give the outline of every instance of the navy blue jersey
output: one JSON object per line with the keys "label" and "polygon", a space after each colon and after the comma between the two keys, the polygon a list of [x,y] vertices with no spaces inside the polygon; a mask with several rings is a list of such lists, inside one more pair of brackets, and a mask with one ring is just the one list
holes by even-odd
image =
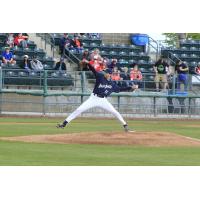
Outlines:
{"label": "navy blue jersey", "polygon": [[107,80],[104,75],[106,74],[103,72],[97,72],[93,67],[89,65],[90,70],[94,73],[96,80],[95,87],[94,85],[93,93],[98,95],[102,97],[106,97],[110,95],[113,92],[118,93],[122,91],[127,91],[132,89],[132,87],[119,87],[116,82],[111,80]]}

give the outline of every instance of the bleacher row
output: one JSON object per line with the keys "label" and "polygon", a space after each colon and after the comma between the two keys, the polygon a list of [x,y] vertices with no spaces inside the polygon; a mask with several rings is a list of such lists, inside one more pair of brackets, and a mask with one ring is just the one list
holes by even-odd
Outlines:
{"label": "bleacher row", "polygon": [[[50,70],[47,75],[47,79],[49,87],[50,86],[62,86],[73,85],[73,79],[71,75],[66,73],[60,73],[55,71],[51,71],[54,67],[55,63],[54,58],[46,56],[45,50],[37,48],[37,46],[33,41],[29,41],[28,44],[28,48],[20,48],[16,46],[10,49],[10,52],[12,52],[14,56],[12,57],[16,60],[16,64],[14,65],[1,64],[1,66],[3,70],[3,78],[4,76],[3,83],[5,85],[39,85],[43,84],[42,80],[43,80],[44,73],[42,72],[33,72],[35,71],[28,72],[20,68],[20,66],[23,60],[23,55],[27,55],[31,58],[35,56],[41,61],[43,65],[45,70]],[[6,46],[7,34],[0,34],[0,58],[1,60],[1,55],[3,51],[4,51]]]}
{"label": "bleacher row", "polygon": [[166,48],[161,50],[161,54],[165,57],[167,58],[168,57],[171,59],[175,61],[176,59],[177,58],[185,62],[191,69],[197,66],[198,62],[200,62],[200,40],[182,40],[180,43],[180,48]]}
{"label": "bleacher row", "polygon": [[[139,68],[146,68],[148,73],[152,67],[154,63],[146,53],[144,53],[143,47],[130,44],[131,45],[125,44],[106,44],[102,43],[102,39],[94,37],[94,38],[89,37],[86,35],[84,35],[80,38],[83,44],[84,49],[88,49],[90,52],[95,49],[99,49],[101,57],[107,57],[105,58],[111,59],[115,58],[118,59],[118,66],[121,67],[130,67],[132,63],[137,63],[139,64]],[[56,33],[51,35],[54,37],[55,45],[59,46],[59,41],[62,36],[62,34],[56,34]],[[69,51],[73,54],[80,60],[82,59],[82,52],[77,52],[77,51],[73,49]]]}

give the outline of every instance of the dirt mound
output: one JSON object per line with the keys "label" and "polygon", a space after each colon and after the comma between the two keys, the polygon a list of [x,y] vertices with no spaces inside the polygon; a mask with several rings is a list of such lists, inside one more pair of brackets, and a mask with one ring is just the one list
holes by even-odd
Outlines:
{"label": "dirt mound", "polygon": [[29,142],[36,143],[47,143],[70,144],[99,144],[118,145],[122,145],[145,146],[150,146],[154,147],[165,146],[200,146],[200,140],[194,139],[168,132],[137,132],[133,133],[115,132],[95,132],[89,133],[83,132],[85,133],[60,134],[52,135],[33,135],[29,136],[7,137],[1,137],[0,140],[17,141]]}

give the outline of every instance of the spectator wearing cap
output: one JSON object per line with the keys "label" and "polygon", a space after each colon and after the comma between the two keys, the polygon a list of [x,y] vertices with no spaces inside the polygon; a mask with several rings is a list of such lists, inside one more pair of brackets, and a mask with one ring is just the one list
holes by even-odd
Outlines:
{"label": "spectator wearing cap", "polygon": [[142,77],[143,79],[141,71],[139,70],[138,65],[139,64],[135,63],[133,64],[133,68],[131,68],[130,73],[130,78],[131,82],[135,85],[137,85],[138,88],[142,87]]}
{"label": "spectator wearing cap", "polygon": [[188,75],[189,69],[187,65],[183,62],[180,60],[179,59],[176,63],[175,70],[177,74],[177,90],[180,90],[181,89],[181,85],[182,83],[184,87],[184,91],[188,90],[187,89],[188,81]]}
{"label": "spectator wearing cap", "polygon": [[36,56],[35,55],[31,61],[30,60],[31,68],[35,71],[40,71],[44,69],[44,67],[42,63],[38,60]]}
{"label": "spectator wearing cap", "polygon": [[19,33],[15,38],[14,40],[14,44],[17,46],[19,46],[23,48],[27,48],[28,47],[28,43],[27,39],[28,41],[28,36],[24,35],[21,34],[23,33]]}
{"label": "spectator wearing cap", "polygon": [[10,53],[10,49],[11,48],[7,47],[6,46],[5,51],[2,52],[2,62],[5,64],[14,64],[17,62],[13,59],[13,55],[11,51]]}
{"label": "spectator wearing cap", "polygon": [[23,61],[22,62],[19,66],[23,69],[27,70],[28,71],[32,70],[32,69],[29,57],[28,55],[24,55],[23,57]]}
{"label": "spectator wearing cap", "polygon": [[65,71],[67,70],[66,64],[65,64],[63,56],[62,58],[61,56],[60,61],[57,62],[55,66],[54,70]]}

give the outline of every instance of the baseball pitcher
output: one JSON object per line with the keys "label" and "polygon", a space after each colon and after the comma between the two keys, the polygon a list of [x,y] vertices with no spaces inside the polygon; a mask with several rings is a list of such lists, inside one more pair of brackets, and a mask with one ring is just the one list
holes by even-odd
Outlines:
{"label": "baseball pitcher", "polygon": [[96,81],[93,91],[89,98],[72,113],[65,119],[63,123],[57,125],[57,128],[63,128],[74,119],[82,113],[87,110],[95,107],[99,107],[113,114],[122,124],[125,131],[126,132],[134,132],[129,130],[127,123],[126,123],[121,115],[112,105],[107,99],[108,96],[113,92],[118,93],[124,91],[134,91],[138,87],[135,85],[128,87],[119,87],[116,82],[111,80],[112,69],[107,69],[103,71],[99,72],[96,71],[92,65],[88,64],[88,65],[90,69],[93,73],[95,75]]}

